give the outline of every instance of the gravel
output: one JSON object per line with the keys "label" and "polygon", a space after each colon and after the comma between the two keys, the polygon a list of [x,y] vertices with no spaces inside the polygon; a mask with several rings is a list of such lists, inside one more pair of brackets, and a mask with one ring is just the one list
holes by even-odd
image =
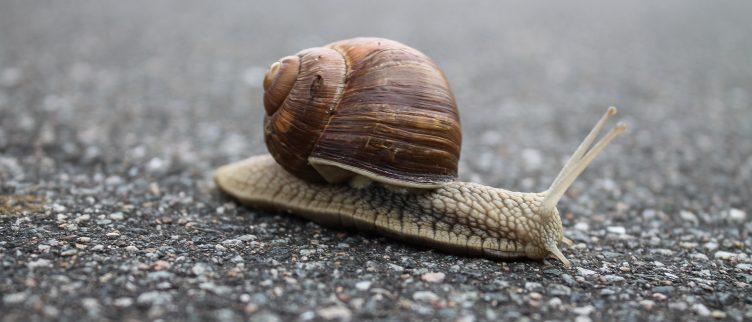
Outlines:
{"label": "gravel", "polygon": [[[632,1],[528,4],[487,1],[465,6],[452,2],[275,3],[157,1],[56,2],[2,1],[0,9],[0,320],[214,320],[227,321],[354,320],[433,320],[466,321],[507,320],[641,321],[722,319],[735,321],[752,320],[752,139],[752,31],[746,2]],[[620,118],[631,125],[627,135],[615,141],[572,188],[559,205],[567,235],[575,244],[562,250],[575,266],[568,270],[554,259],[498,261],[449,255],[382,237],[328,229],[287,214],[246,209],[217,191],[210,177],[216,166],[265,152],[262,137],[261,79],[270,62],[303,49],[360,34],[398,39],[429,54],[444,70],[460,105],[463,128],[461,179],[527,192],[546,188],[568,156],[608,105],[620,106]]]}

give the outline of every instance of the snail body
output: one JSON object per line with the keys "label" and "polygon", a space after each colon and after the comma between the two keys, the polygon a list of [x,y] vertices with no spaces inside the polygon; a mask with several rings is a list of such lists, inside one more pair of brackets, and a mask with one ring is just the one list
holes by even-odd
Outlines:
{"label": "snail body", "polygon": [[395,41],[373,38],[356,38],[305,50],[272,64],[264,80],[265,140],[271,155],[257,156],[221,167],[216,171],[215,180],[220,189],[249,206],[295,213],[323,225],[379,233],[453,253],[498,258],[523,257],[538,259],[553,255],[569,268],[570,263],[558,248],[560,243],[567,243],[556,205],[569,186],[609,142],[626,129],[625,124],[619,124],[593,145],[599,132],[617,109],[610,107],[575,152],[548,189],[538,193],[517,192],[456,180],[461,141],[459,118],[454,97],[441,71],[430,59],[418,51]]}

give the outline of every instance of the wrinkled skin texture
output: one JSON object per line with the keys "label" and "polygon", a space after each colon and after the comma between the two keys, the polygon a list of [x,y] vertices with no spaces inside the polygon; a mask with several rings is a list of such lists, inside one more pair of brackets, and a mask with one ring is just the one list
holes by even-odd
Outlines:
{"label": "wrinkled skin texture", "polygon": [[308,183],[289,174],[268,155],[261,155],[222,167],[216,173],[215,179],[220,189],[251,207],[288,211],[323,225],[377,233],[457,254],[504,258],[525,257],[535,259],[541,259],[549,255],[547,243],[557,244],[562,241],[562,226],[558,211],[547,213],[541,210],[539,206],[544,197],[544,193],[527,193],[513,192],[472,183],[451,182],[438,189],[405,193],[373,184],[360,190],[346,185],[332,185]]}

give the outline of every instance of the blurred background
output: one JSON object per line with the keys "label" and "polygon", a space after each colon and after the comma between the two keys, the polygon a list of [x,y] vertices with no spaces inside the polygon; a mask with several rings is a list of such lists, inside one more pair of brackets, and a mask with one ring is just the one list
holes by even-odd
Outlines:
{"label": "blurred background", "polygon": [[[97,240],[116,229],[123,237],[109,249],[120,255],[127,246],[152,249],[176,241],[169,236],[193,236],[195,244],[219,242],[223,235],[250,230],[262,240],[289,239],[264,251],[238,254],[260,268],[237,278],[257,288],[238,287],[197,305],[197,310],[229,307],[228,316],[245,316],[261,310],[279,318],[298,317],[326,302],[327,292],[307,296],[321,301],[315,306],[273,294],[272,287],[257,287],[271,265],[294,266],[283,253],[267,264],[270,249],[295,252],[323,235],[322,244],[334,247],[348,237],[367,242],[370,238],[352,237],[292,219],[240,209],[214,190],[210,175],[216,166],[266,152],[262,138],[262,78],[270,63],[301,50],[356,36],[374,36],[397,40],[424,52],[442,68],[456,96],[464,128],[460,178],[519,191],[544,190],[583,137],[610,104],[620,108],[619,117],[631,125],[628,134],[616,140],[575,185],[562,204],[565,225],[584,246],[568,255],[593,270],[606,264],[595,255],[604,249],[633,256],[613,261],[652,262],[657,255],[672,272],[688,267],[687,256],[695,253],[714,259],[717,251],[734,253],[736,262],[707,263],[715,275],[719,265],[731,265],[728,274],[702,278],[724,280],[726,293],[748,292],[752,277],[747,269],[734,266],[749,254],[752,201],[752,3],[745,1],[585,1],[563,2],[496,1],[318,1],[314,2],[198,1],[0,1],[0,192],[6,197],[3,216],[1,254],[14,260],[0,273],[2,294],[22,294],[5,302],[14,314],[28,309],[40,316],[56,310],[72,316],[91,307],[68,298],[40,297],[44,292],[77,279],[59,266],[72,242],[42,255],[35,244],[68,236],[89,236]],[[132,287],[99,288],[110,283],[80,277],[83,284],[69,293],[94,300],[96,307],[112,306],[116,298],[129,298],[148,307],[129,312],[130,305],[115,306],[134,317],[184,316],[183,308],[141,303],[139,295],[154,290],[154,283],[130,282]],[[618,305],[648,300],[661,279],[641,283],[633,277],[622,289],[628,299],[602,296],[597,303],[587,299],[600,294],[581,285],[568,285],[582,298],[560,297],[570,309],[591,304],[616,310],[608,314],[632,314]],[[734,319],[743,317],[743,295],[728,303],[705,299],[707,292],[674,298],[695,314],[719,311]],[[441,263],[444,256],[379,239],[365,249],[373,255],[397,250],[404,257]],[[191,276],[195,262],[206,262],[220,272],[232,269],[209,258],[235,258],[189,248],[173,269]],[[99,261],[84,248],[72,265],[88,275],[107,274],[109,266],[121,266],[139,258],[113,257],[94,269],[86,263]],[[490,319],[485,301],[442,315],[431,309],[423,317]],[[183,295],[196,284],[178,273],[167,290],[171,303],[195,304],[196,298]],[[66,230],[67,223],[89,213],[93,217],[123,212],[128,226],[116,221],[89,227],[76,221],[77,230]],[[152,234],[155,220],[184,218],[207,230],[195,231],[182,225],[147,239],[135,238]],[[27,262],[49,259],[51,270],[68,277],[68,282],[50,279],[28,268]],[[538,263],[510,263],[516,285],[523,287]],[[7,197],[37,195],[44,210],[25,211],[24,205],[9,205]],[[397,315],[393,308],[369,314],[347,305],[351,318],[379,317],[383,311],[405,319],[419,313],[406,309]],[[392,287],[400,279],[385,273],[372,278],[399,297],[411,287]],[[608,237],[609,227],[621,227],[637,238],[636,245]],[[499,274],[498,263],[462,259],[479,266],[480,276]],[[478,287],[448,277],[448,285],[486,294]],[[239,294],[266,294],[267,301],[238,301]],[[505,311],[537,317],[511,300]],[[177,253],[163,250],[157,258],[174,259]],[[47,286],[28,288],[28,278]],[[361,275],[343,267],[347,279]],[[681,316],[675,309],[657,317]],[[683,249],[677,239],[697,244]],[[547,281],[562,283],[560,274]],[[20,239],[37,241],[24,247]],[[567,311],[572,318],[583,311]],[[694,309],[698,302],[709,310]]]}

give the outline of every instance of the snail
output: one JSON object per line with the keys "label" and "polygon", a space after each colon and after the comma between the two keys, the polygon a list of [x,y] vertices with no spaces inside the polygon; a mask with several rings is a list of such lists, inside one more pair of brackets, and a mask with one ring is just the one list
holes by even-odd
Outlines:
{"label": "snail", "polygon": [[217,168],[214,178],[219,188],[245,205],[256,208],[290,212],[326,226],[377,233],[455,254],[496,258],[520,258],[541,259],[552,256],[568,268],[572,265],[559,248],[560,244],[572,245],[564,235],[557,204],[572,183],[612,140],[626,129],[624,122],[618,124],[595,142],[605,123],[618,111],[613,107],[609,108],[569,159],[548,189],[537,193],[515,192],[474,183],[457,181],[461,136],[458,112],[454,97],[442,72],[434,62],[421,52],[396,41],[374,38],[354,38],[304,50],[273,63],[264,77],[264,137],[269,153]]}

